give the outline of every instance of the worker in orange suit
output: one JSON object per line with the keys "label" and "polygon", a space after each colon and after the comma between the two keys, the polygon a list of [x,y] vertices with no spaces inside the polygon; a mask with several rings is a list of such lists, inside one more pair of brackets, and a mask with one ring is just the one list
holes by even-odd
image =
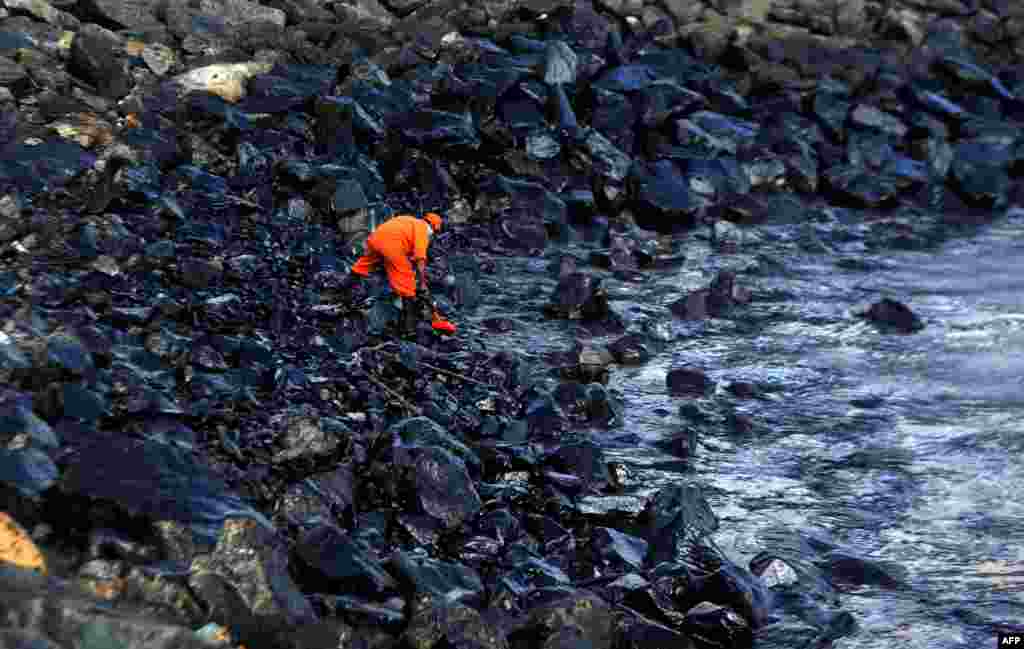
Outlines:
{"label": "worker in orange suit", "polygon": [[417,320],[417,274],[419,278],[419,296],[429,304],[430,296],[425,272],[428,250],[432,236],[441,231],[443,222],[437,213],[429,212],[421,219],[406,215],[393,217],[376,228],[367,240],[364,254],[355,264],[343,288],[346,292],[350,292],[358,281],[367,277],[383,264],[392,289],[401,300],[401,326],[403,333],[410,334],[415,332]]}

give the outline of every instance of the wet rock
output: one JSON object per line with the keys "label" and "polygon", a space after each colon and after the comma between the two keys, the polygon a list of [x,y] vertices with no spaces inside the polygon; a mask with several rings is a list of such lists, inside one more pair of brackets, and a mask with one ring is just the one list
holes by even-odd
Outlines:
{"label": "wet rock", "polygon": [[649,647],[669,647],[681,649],[691,649],[695,646],[689,637],[673,629],[638,615],[629,615],[621,620],[617,626],[617,637],[615,646],[620,649],[641,649]]}
{"label": "wet rock", "polygon": [[706,288],[691,292],[691,293],[685,297],[670,304],[669,307],[673,314],[681,318],[689,320],[698,320],[706,318],[709,314],[708,299],[709,292]]}
{"label": "wet rock", "polygon": [[875,303],[861,315],[874,323],[884,331],[892,331],[902,333],[914,333],[924,328],[924,324],[918,316],[906,305],[890,298],[885,298]]}
{"label": "wet rock", "polygon": [[551,134],[546,132],[532,133],[526,137],[525,145],[527,154],[530,158],[537,160],[549,160],[558,156],[561,151],[561,145],[557,139]]}
{"label": "wet rock", "polygon": [[17,620],[18,630],[6,629],[0,643],[13,641],[12,647],[102,647],[109,646],[199,649],[210,646],[198,638],[190,627],[175,625],[149,615],[143,607],[119,604],[116,611],[112,611],[110,603],[85,595],[79,591],[37,580],[16,569],[7,567],[0,570],[0,615],[6,620]]}
{"label": "wet rock", "polygon": [[752,633],[750,625],[737,613],[729,608],[708,602],[702,602],[687,611],[684,627],[687,633],[703,647],[725,647],[748,646],[752,640]]}
{"label": "wet rock", "polygon": [[504,632],[498,627],[485,620],[477,611],[462,604],[454,602],[447,602],[427,596],[418,599],[413,605],[413,611],[407,628],[402,635],[401,643],[414,649],[433,649],[437,647],[450,647],[454,649],[507,649],[509,645]]}
{"label": "wet rock", "polygon": [[239,514],[259,516],[223,483],[199,458],[175,445],[150,440],[116,439],[98,439],[76,450],[65,459],[67,467],[61,480],[61,488],[66,492],[115,503],[129,512],[145,514],[160,520],[177,520],[190,524],[199,536],[214,541],[224,518]]}
{"label": "wet rock", "polygon": [[296,553],[312,575],[307,585],[318,591],[340,593],[348,592],[379,600],[397,591],[397,583],[360,544],[342,531],[332,525],[322,525],[306,532],[298,540],[295,547]]}
{"label": "wet rock", "polygon": [[604,565],[614,570],[638,570],[642,568],[648,549],[648,543],[642,539],[625,534],[612,528],[599,527],[594,529],[591,545]]}
{"label": "wet rock", "polygon": [[26,67],[7,57],[0,56],[0,85],[17,90],[21,95],[21,87],[28,83],[29,73]]}
{"label": "wet rock", "polygon": [[634,102],[636,112],[642,125],[648,127],[657,127],[671,118],[681,115],[685,115],[706,107],[707,101],[705,97],[700,94],[686,88],[674,81],[665,79],[652,82],[637,93]]}
{"label": "wet rock", "polygon": [[613,355],[616,361],[621,364],[640,364],[645,362],[651,357],[651,352],[643,337],[636,334],[628,334],[609,344],[609,350]]}
{"label": "wet rock", "polygon": [[649,549],[646,559],[648,565],[656,565],[663,561],[673,561],[682,544],[693,543],[717,529],[718,521],[707,502],[700,487],[695,484],[668,486],[658,491],[647,503],[639,519],[645,526],[645,537],[649,544]]}
{"label": "wet rock", "polygon": [[653,66],[643,64],[627,64],[610,69],[594,82],[595,87],[620,92],[635,92],[646,88],[658,79],[659,75]]}
{"label": "wet rock", "polygon": [[599,488],[605,487],[610,482],[610,475],[606,458],[601,448],[590,441],[580,441],[563,445],[548,456],[547,461],[554,466],[557,470],[577,477],[581,479],[580,489]]}
{"label": "wet rock", "polygon": [[53,429],[33,412],[29,402],[14,399],[10,399],[0,403],[0,438],[7,447],[28,441],[44,448],[56,448],[60,443]]}
{"label": "wet rock", "polygon": [[875,130],[893,137],[897,139],[901,139],[906,136],[909,130],[906,124],[898,118],[875,107],[864,104],[858,104],[850,114],[850,120],[853,125],[861,128]]}
{"label": "wet rock", "polygon": [[958,121],[967,119],[970,115],[967,110],[937,91],[921,84],[915,83],[909,86],[909,91],[914,101],[927,110],[943,118]]}
{"label": "wet rock", "polygon": [[450,453],[466,464],[469,469],[475,473],[480,472],[481,460],[477,454],[456,437],[448,432],[434,421],[426,417],[415,417],[400,421],[391,427],[388,432],[392,436],[396,443],[404,446],[425,448],[432,447],[440,448]]}
{"label": "wet rock", "polygon": [[4,649],[60,649],[60,646],[48,639],[44,635],[26,631],[14,630],[0,630],[0,646]]}
{"label": "wet rock", "polygon": [[908,571],[900,565],[890,562],[871,561],[839,550],[828,553],[821,562],[826,575],[833,583],[857,586],[868,585],[891,589],[898,589],[903,587],[907,584]]}
{"label": "wet rock", "polygon": [[40,494],[52,486],[57,480],[59,476],[58,468],[49,455],[38,449],[30,447],[0,448],[0,482],[8,485],[23,495],[32,497]]}
{"label": "wet rock", "polygon": [[573,319],[596,320],[606,317],[609,313],[606,293],[601,285],[601,280],[588,274],[575,272],[561,277],[552,295],[549,303],[545,308],[551,316]]}
{"label": "wet rock", "polygon": [[696,454],[698,443],[698,433],[696,429],[692,427],[687,427],[683,430],[672,434],[668,437],[655,443],[658,447],[675,456],[684,459],[692,457]]}
{"label": "wet rock", "polygon": [[278,442],[283,448],[274,457],[274,461],[278,463],[291,461],[300,458],[311,458],[330,455],[349,444],[353,433],[342,421],[332,418],[320,417],[312,407],[303,407],[296,412],[287,414],[281,424],[284,429]]}
{"label": "wet rock", "polygon": [[876,208],[893,203],[900,192],[900,184],[890,177],[877,171],[864,166],[849,166],[837,165],[826,170],[823,177],[831,191],[843,199],[859,206],[870,208]]}
{"label": "wet rock", "polygon": [[295,585],[288,573],[287,551],[282,542],[273,531],[251,519],[241,518],[229,518],[224,523],[223,529],[212,554],[197,557],[191,564],[189,581],[191,588],[209,605],[216,605],[218,595],[204,586],[203,576],[207,574],[217,575],[233,586],[254,616],[291,624],[305,624],[315,622],[317,618],[311,606]]}
{"label": "wet rock", "polygon": [[835,82],[821,84],[813,99],[812,112],[818,119],[825,130],[834,141],[843,142],[846,138],[845,124],[853,105],[849,98],[849,92],[847,88]]}
{"label": "wet rock", "polygon": [[760,126],[754,122],[746,121],[711,111],[701,110],[687,117],[690,122],[709,135],[717,142],[722,143],[725,150],[732,155],[750,149],[758,138]]}
{"label": "wet rock", "polygon": [[955,84],[986,92],[1003,99],[1012,100],[1015,96],[1005,86],[997,76],[982,67],[963,58],[954,56],[945,56],[934,60],[933,68],[946,76]]}
{"label": "wet rock", "polygon": [[123,43],[116,35],[94,24],[86,24],[78,31],[71,45],[69,67],[70,72],[95,85],[102,96],[114,99],[120,99],[129,93],[134,85],[134,81],[118,55],[123,49]]}
{"label": "wet rock", "polygon": [[1005,147],[988,145],[976,142],[963,142],[956,146],[950,166],[950,176],[956,189],[970,203],[984,207],[1002,208],[1007,204],[1010,181],[1006,168],[1016,162],[1017,152],[1009,153]]}
{"label": "wet rock", "polygon": [[449,603],[457,602],[471,606],[478,606],[482,601],[484,593],[484,586],[479,575],[473,570],[462,565],[410,554],[406,552],[397,552],[390,561],[398,578],[408,585],[413,598],[421,598],[425,596]]}
{"label": "wet rock", "polygon": [[471,116],[467,113],[462,115],[440,111],[421,110],[411,114],[403,122],[400,129],[403,138],[409,145],[419,147],[438,147],[442,150],[446,147],[456,146],[474,148],[480,144]]}
{"label": "wet rock", "polygon": [[576,368],[580,376],[581,380],[588,383],[597,381],[602,382],[607,381],[608,369],[614,359],[611,354],[607,349],[596,347],[584,346],[579,351],[577,356],[578,364]]}
{"label": "wet rock", "polygon": [[706,202],[693,192],[689,182],[677,165],[672,160],[662,159],[650,163],[638,161],[631,169],[629,181],[632,191],[634,209],[638,216],[638,226],[662,232],[670,232],[692,228],[695,224],[698,212]]}
{"label": "wet rock", "polygon": [[565,84],[572,84],[576,82],[578,58],[568,44],[563,41],[556,40],[548,42],[545,48],[544,80],[548,85]]}
{"label": "wet rock", "polygon": [[669,371],[666,377],[666,384],[670,393],[677,395],[696,395],[703,396],[714,387],[714,383],[702,370],[691,368],[677,368]]}
{"label": "wet rock", "polygon": [[633,161],[597,130],[591,129],[586,133],[580,146],[572,148],[573,156],[578,158],[585,169],[591,169],[598,175],[613,181],[620,181],[625,180],[630,171]]}
{"label": "wet rock", "polygon": [[451,528],[459,525],[477,513],[481,506],[480,497],[466,469],[465,463],[441,448],[415,446],[397,449],[395,453],[395,465],[410,491],[412,512],[424,514],[445,528]]}
{"label": "wet rock", "polygon": [[[568,424],[568,417],[552,395],[547,392],[540,392],[530,396],[524,408],[523,413],[527,430],[530,436],[553,436],[565,430]],[[507,441],[516,441],[514,438]],[[514,431],[509,431],[510,436]]]}
{"label": "wet rock", "polygon": [[512,634],[513,643],[517,645],[528,638],[531,646],[553,649],[575,647],[591,647],[595,649],[611,649],[614,638],[611,609],[609,605],[596,595],[587,591],[564,588],[546,588],[531,593],[527,599],[528,614],[525,628]]}

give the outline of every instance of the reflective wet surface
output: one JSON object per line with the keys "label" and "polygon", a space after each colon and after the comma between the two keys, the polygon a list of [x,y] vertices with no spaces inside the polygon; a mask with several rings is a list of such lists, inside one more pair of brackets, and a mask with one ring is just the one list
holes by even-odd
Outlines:
{"label": "reflective wet surface", "polygon": [[[593,434],[607,443],[609,456],[630,466],[632,493],[645,493],[683,477],[703,482],[721,524],[714,541],[741,566],[762,551],[785,553],[794,565],[805,560],[824,593],[839,595],[835,609],[853,612],[858,630],[834,642],[836,647],[974,647],[992,644],[996,628],[1024,626],[1024,471],[1020,459],[1024,444],[1024,212],[1011,211],[991,224],[925,249],[867,252],[858,231],[837,225],[826,251],[807,251],[795,226],[759,227],[760,240],[732,254],[716,253],[700,233],[674,243],[687,259],[681,269],[646,271],[643,282],[624,282],[605,275],[614,308],[636,329],[651,321],[671,333],[666,349],[643,366],[614,368],[609,386],[624,399],[622,426]],[[506,260],[506,275],[523,302],[515,331],[503,340],[532,354],[567,349],[576,338],[563,322],[547,321],[529,306],[547,299],[555,280],[541,259]],[[664,374],[680,365],[701,368],[717,383],[716,391],[701,407],[732,416],[699,427],[697,452],[688,462],[661,452],[657,443],[693,424],[679,407],[692,400],[667,394]],[[754,301],[726,318],[687,323],[671,317],[666,305],[707,282],[720,267],[737,270],[739,282],[753,290]],[[855,314],[885,295],[906,302],[927,324],[923,331],[910,335],[882,333]],[[733,380],[758,385],[759,396],[740,399],[724,389]],[[785,634],[765,632],[763,646],[788,646]],[[853,568],[842,557],[857,557]],[[735,426],[738,417],[751,425]]]}

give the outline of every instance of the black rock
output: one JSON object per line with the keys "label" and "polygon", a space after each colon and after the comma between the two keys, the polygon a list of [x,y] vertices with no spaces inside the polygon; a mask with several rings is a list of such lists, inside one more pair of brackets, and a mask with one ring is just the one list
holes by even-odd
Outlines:
{"label": "black rock", "polygon": [[476,148],[480,142],[471,115],[429,110],[419,110],[412,113],[403,120],[399,127],[402,137],[409,145],[424,148],[437,148],[441,150],[452,146]]}
{"label": "black rock", "polygon": [[481,605],[484,592],[484,586],[479,575],[473,570],[462,565],[414,555],[404,552],[397,552],[391,559],[391,564],[398,578],[408,585],[410,598],[433,597],[440,601],[461,603],[471,606]]}
{"label": "black rock", "polygon": [[701,289],[690,292],[686,297],[669,304],[669,308],[673,314],[681,318],[691,320],[698,320],[706,318],[709,314],[708,299],[709,293],[709,289]]}
{"label": "black rock", "polygon": [[700,94],[686,88],[674,81],[665,79],[652,82],[634,95],[634,105],[641,125],[650,128],[657,128],[671,118],[691,113],[707,106],[707,99]]}
{"label": "black rock", "polygon": [[544,82],[550,85],[571,84],[576,83],[578,58],[569,45],[562,41],[554,40],[548,42],[544,50],[545,57],[544,68]]}
{"label": "black rock", "polygon": [[707,502],[700,487],[694,483],[685,485],[675,485],[661,489],[648,501],[641,515],[641,519],[645,526],[645,535],[649,545],[647,564],[652,566],[664,561],[673,561],[682,544],[695,543],[718,528],[718,521]]}
{"label": "black rock", "polygon": [[279,113],[288,111],[305,104],[315,97],[322,96],[330,91],[337,75],[336,69],[332,66],[306,65],[283,65],[279,63],[269,73],[255,76],[248,82],[246,95],[239,104],[240,109],[250,113]]}
{"label": "black rock", "polygon": [[590,129],[584,136],[582,142],[579,147],[573,149],[575,155],[593,172],[609,181],[618,182],[625,180],[633,164],[631,158],[615,146],[611,141],[596,130]]}
{"label": "black rock", "polygon": [[829,580],[835,584],[841,585],[862,586],[866,585],[892,589],[900,589],[907,585],[908,572],[906,568],[892,562],[873,561],[845,552],[836,550],[828,553],[820,562],[823,570]]}
{"label": "black rock", "polygon": [[91,379],[95,372],[95,362],[92,355],[79,339],[67,334],[55,334],[47,338],[43,357],[41,365],[46,368],[58,371],[77,378]]}
{"label": "black rock", "polygon": [[671,434],[670,436],[655,443],[658,447],[675,456],[681,458],[688,458],[693,456],[696,452],[698,441],[698,434],[697,429],[690,427],[686,427],[683,431]]}
{"label": "black rock", "polygon": [[[552,436],[566,429],[568,422],[568,418],[553,396],[548,393],[540,393],[532,397],[525,406],[523,415],[529,436]],[[511,435],[515,430],[509,430],[506,435]],[[507,441],[516,441],[514,438]]]}
{"label": "black rock", "polygon": [[406,646],[419,648],[436,647],[449,647],[453,649],[508,649],[509,645],[505,634],[500,627],[493,625],[472,608],[456,602],[447,602],[427,596],[419,599],[413,603],[409,623],[402,636],[402,641]]}
{"label": "black rock", "polygon": [[149,440],[119,438],[95,440],[66,457],[67,467],[61,481],[61,488],[69,493],[115,503],[129,512],[145,514],[160,519],[178,520],[189,524],[199,536],[212,542],[225,518],[240,514],[259,515],[228,489],[222,480],[196,456],[175,445]]}
{"label": "black rock", "polygon": [[109,403],[103,395],[81,383],[65,383],[61,388],[60,403],[63,415],[66,418],[84,421],[95,421],[109,414]]}
{"label": "black rock", "polygon": [[0,184],[15,184],[20,187],[35,192],[51,190],[66,184],[86,169],[92,167],[97,157],[76,144],[59,137],[52,137],[37,145],[32,145],[21,143],[8,147],[0,159]]}
{"label": "black rock", "polygon": [[680,632],[641,616],[633,614],[621,618],[617,626],[617,639],[615,645],[618,649],[646,649],[652,647],[663,647],[675,649],[693,649],[694,645],[690,638]]}
{"label": "black rock", "polygon": [[152,647],[156,649],[201,649],[208,646],[191,628],[154,617],[146,608],[137,604],[120,603],[115,614],[109,603],[89,596],[84,593],[50,584],[34,571],[21,570],[9,565],[0,569],[0,616],[18,621],[18,628],[6,628],[0,631],[0,646],[16,649],[57,649],[78,643],[84,645],[110,643],[113,638],[124,647]]}
{"label": "black rock", "polygon": [[812,111],[830,137],[837,142],[844,142],[846,138],[845,125],[847,121],[847,117],[852,107],[852,103],[843,88],[833,87],[829,85],[823,84],[815,95],[812,104]]}
{"label": "black rock", "polygon": [[520,634],[532,638],[532,646],[548,649],[571,648],[611,649],[614,637],[611,608],[605,601],[589,591],[566,588],[548,588],[535,591],[525,599],[528,611],[525,628],[511,635],[518,638]]}
{"label": "black rock", "polygon": [[456,527],[477,513],[481,506],[481,500],[463,462],[443,449],[435,447],[413,447],[395,449],[395,465],[401,472],[403,486],[408,489],[413,512],[425,514],[444,528]]}
{"label": "black rock", "polygon": [[393,641],[390,636],[399,632],[405,627],[407,620],[404,600],[394,597],[382,602],[376,602],[357,595],[334,595],[318,597],[331,615],[357,627],[375,629],[388,634],[388,641]]}
{"label": "black rock", "polygon": [[660,77],[653,66],[641,64],[632,64],[615,67],[609,70],[593,83],[598,88],[620,92],[635,92],[646,88]]}
{"label": "black rock", "polygon": [[906,305],[890,298],[884,298],[874,304],[862,315],[873,322],[882,329],[903,333],[914,333],[924,328],[924,324],[917,315],[910,310]]}
{"label": "black rock", "polygon": [[12,449],[6,448],[0,448],[0,482],[8,485],[24,496],[37,496],[52,486],[57,480],[59,476],[58,468],[49,455],[38,449],[30,447]]}
{"label": "black rock", "polygon": [[450,453],[465,463],[472,473],[478,475],[481,467],[481,460],[477,454],[456,437],[448,432],[434,421],[426,417],[414,417],[399,421],[388,430],[388,434],[393,437],[395,445],[424,448],[433,447],[440,448]]}
{"label": "black rock", "polygon": [[303,458],[308,459],[332,455],[350,444],[353,433],[342,421],[334,418],[322,417],[311,407],[303,406],[299,409],[286,414],[278,423],[283,430],[278,443],[283,447],[274,457],[274,462],[281,463]]}
{"label": "black rock", "polygon": [[611,528],[597,527],[593,533],[591,544],[604,566],[617,571],[638,570],[642,568],[648,549],[648,543],[642,539],[634,537]]}
{"label": "black rock", "polygon": [[295,546],[295,552],[312,574],[314,581],[306,585],[317,590],[362,595],[378,600],[397,592],[397,583],[370,554],[366,549],[338,528],[331,525],[321,525],[306,532],[299,538]]}
{"label": "black rock", "polygon": [[120,99],[129,93],[134,85],[134,81],[120,57],[121,51],[118,50],[118,37],[95,24],[86,24],[79,29],[71,44],[69,71],[95,86],[100,94],[111,99]]}
{"label": "black rock", "polygon": [[837,165],[826,170],[823,177],[831,191],[842,199],[862,207],[875,208],[893,203],[901,190],[900,183],[887,175],[864,166],[849,166]]}
{"label": "black rock", "polygon": [[636,162],[630,171],[629,182],[639,225],[644,228],[668,233],[692,228],[696,223],[697,213],[706,202],[693,192],[685,175],[672,160],[661,159],[653,162]]}
{"label": "black rock", "polygon": [[750,625],[736,612],[729,608],[708,602],[702,602],[688,611],[685,619],[684,630],[693,638],[699,641],[701,647],[712,649],[726,649],[732,647],[750,646],[752,639],[752,633]]}
{"label": "black rock", "polygon": [[574,272],[561,277],[549,303],[546,308],[549,313],[558,317],[573,319],[596,320],[609,316],[609,308],[607,302],[607,296],[601,285],[601,280],[585,273]]}
{"label": "black rock", "polygon": [[602,488],[608,485],[610,477],[606,459],[601,448],[589,440],[562,445],[548,457],[548,461],[558,470],[576,476],[582,480],[583,488]]}
{"label": "black rock", "polygon": [[17,437],[24,436],[34,444],[46,448],[54,448],[60,445],[58,437],[50,426],[31,410],[31,401],[12,398],[0,402],[0,439],[5,447]]}
{"label": "black rock", "polygon": [[677,368],[669,371],[666,377],[666,384],[670,393],[677,395],[694,395],[703,396],[714,387],[714,383],[702,370],[691,368]]}
{"label": "black rock", "polygon": [[353,153],[356,145],[355,140],[355,130],[356,114],[360,110],[354,100],[349,97],[326,96],[318,98],[315,107],[317,144],[324,153],[333,156],[344,154],[349,155]]}
{"label": "black rock", "polygon": [[1011,100],[1015,98],[1012,92],[1006,88],[999,78],[984,68],[963,58],[954,56],[946,56],[936,59],[933,63],[933,67],[951,79],[955,89],[959,87],[969,87],[980,90],[986,91],[1002,99]]}
{"label": "black rock", "polygon": [[288,570],[287,550],[280,538],[269,528],[251,519],[231,518],[226,520],[213,553],[199,556],[192,562],[189,578],[190,586],[208,606],[217,604],[218,595],[203,586],[203,575],[210,574],[219,576],[234,587],[248,606],[252,615],[289,624],[303,624],[315,622],[317,617],[290,577]]}
{"label": "black rock", "polygon": [[873,106],[865,104],[858,104],[850,115],[851,124],[860,128],[875,130],[893,137],[898,140],[906,136],[909,130],[907,126],[902,120]]}

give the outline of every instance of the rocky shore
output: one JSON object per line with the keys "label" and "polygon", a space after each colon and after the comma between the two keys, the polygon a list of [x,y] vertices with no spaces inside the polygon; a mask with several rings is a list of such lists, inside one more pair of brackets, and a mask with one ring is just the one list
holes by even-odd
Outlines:
{"label": "rocky shore", "polygon": [[[850,614],[819,615],[790,638],[774,624],[773,601],[817,596],[795,564],[766,550],[747,566],[733,564],[707,537],[719,524],[692,474],[627,508],[620,499],[638,489],[590,433],[616,427],[623,405],[606,383],[618,365],[645,363],[667,343],[657,326],[633,327],[616,310],[602,277],[642,284],[646,273],[679,265],[692,233],[708,233],[720,255],[754,243],[761,223],[802,223],[813,246],[835,220],[863,230],[870,245],[915,249],[1021,201],[1024,6],[1007,0],[724,0],[482,2],[266,0],[0,0],[0,512],[0,647],[561,648],[737,647],[769,634],[779,646],[825,647],[857,626]],[[460,326],[454,337],[436,335],[425,322],[413,342],[393,335],[397,314],[381,281],[362,304],[348,305],[336,293],[368,230],[393,213],[440,210],[453,226],[432,244],[429,278],[443,311]],[[492,341],[524,325],[523,317],[474,317],[481,304],[507,305],[503,259],[532,256],[557,286],[526,318],[563,321],[573,347],[558,355],[499,349]],[[731,318],[758,297],[734,272],[716,272],[704,289],[680,294],[663,318]],[[677,367],[664,380],[686,417],[724,417],[694,404],[714,386],[702,371]],[[897,336],[926,326],[908,307],[887,297],[861,314]],[[696,449],[691,429],[664,443],[682,460]],[[868,574],[872,566],[837,558],[837,572]],[[757,397],[757,385],[728,386],[740,398]],[[562,254],[565,243],[588,249],[586,257]]]}

